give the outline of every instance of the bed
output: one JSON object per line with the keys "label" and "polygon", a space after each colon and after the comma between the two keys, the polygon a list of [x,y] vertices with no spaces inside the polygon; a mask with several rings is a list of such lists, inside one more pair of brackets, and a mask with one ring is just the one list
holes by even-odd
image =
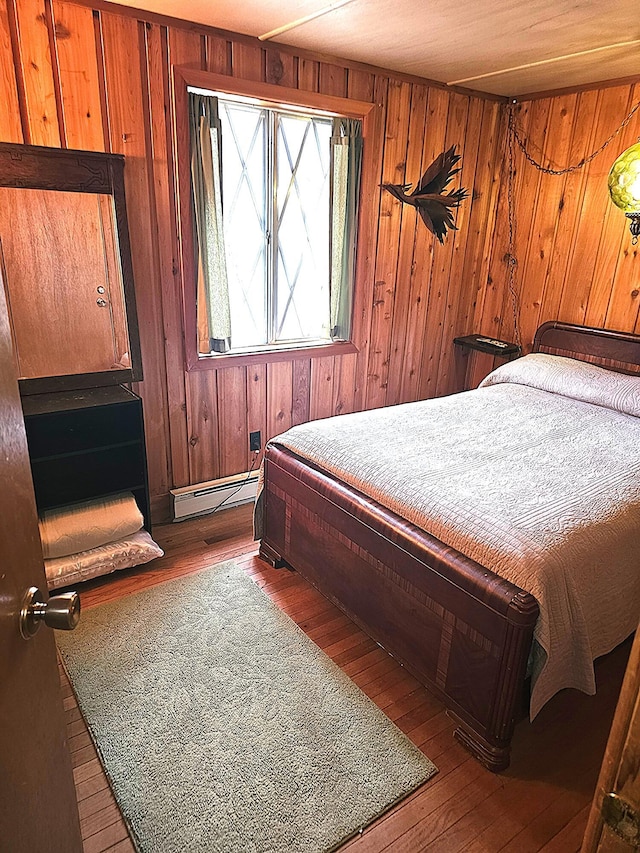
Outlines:
{"label": "bed", "polygon": [[[554,322],[539,327],[533,346],[534,355],[503,365],[476,391],[302,425],[271,441],[266,449],[259,509],[262,558],[275,565],[297,570],[444,701],[459,723],[454,735],[490,770],[507,768],[514,725],[528,708],[532,716],[562,686],[594,692],[592,659],[611,650],[636,628],[640,614],[640,583],[635,554],[640,537],[640,379],[619,376],[640,373],[640,336]],[[373,435],[377,425],[382,436],[376,453]],[[415,459],[415,473],[405,465]]]}

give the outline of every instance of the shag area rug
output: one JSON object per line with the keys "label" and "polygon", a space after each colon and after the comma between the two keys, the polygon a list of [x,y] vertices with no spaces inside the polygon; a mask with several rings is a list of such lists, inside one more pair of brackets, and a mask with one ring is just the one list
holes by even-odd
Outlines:
{"label": "shag area rug", "polygon": [[147,853],[231,853],[301,853],[334,849],[434,774],[437,769],[260,588],[233,561],[85,611],[75,632],[56,636],[63,660],[117,799],[138,849]]}

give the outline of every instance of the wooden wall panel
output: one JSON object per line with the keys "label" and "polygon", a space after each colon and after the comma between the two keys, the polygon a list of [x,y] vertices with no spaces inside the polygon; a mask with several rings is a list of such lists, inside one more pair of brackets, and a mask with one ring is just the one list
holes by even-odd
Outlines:
{"label": "wooden wall panel", "polygon": [[96,55],[94,21],[92,10],[65,2],[55,2],[53,6],[53,18],[55,35],[56,55],[60,85],[63,117],[64,135],[67,147],[88,150],[105,151],[105,142],[103,128],[98,64]]}
{"label": "wooden wall panel", "polygon": [[[461,306],[468,295],[464,282],[465,263],[467,253],[472,254],[474,247],[474,233],[468,228],[473,204],[462,204],[456,213],[456,223],[457,231],[451,235],[453,239],[453,253],[448,275],[447,298],[445,303],[439,361],[436,377],[436,395],[439,396],[458,389],[455,377],[455,346],[453,342],[454,337],[459,334],[459,315]],[[466,125],[458,151],[462,159],[458,165],[461,170],[457,178],[459,185],[465,187],[472,199],[475,173],[477,169],[481,136],[483,112],[483,103],[476,99],[468,99],[466,114]]]}
{"label": "wooden wall panel", "polygon": [[311,359],[298,359],[293,362],[292,369],[292,425],[294,425],[307,422],[310,418],[310,391]]}
{"label": "wooden wall panel", "polygon": [[16,75],[20,75],[25,101],[25,105],[28,124],[28,137],[25,141],[35,145],[59,147],[61,142],[51,51],[49,6],[43,0],[9,0],[9,11],[12,15],[19,59]]}
{"label": "wooden wall panel", "polygon": [[[572,255],[575,233],[581,213],[581,202],[584,192],[586,174],[585,170],[578,170],[545,182],[544,184],[560,188],[560,199],[555,210],[551,207],[547,209],[547,221],[553,222],[555,229],[555,239],[550,249],[549,264],[546,270],[543,303],[538,307],[538,323],[544,314],[550,317],[558,317],[567,279],[567,271]],[[579,162],[595,148],[595,121],[599,111],[603,92],[592,91],[579,94],[575,110],[571,116],[572,133],[568,157],[564,161],[553,164],[553,168],[558,169]],[[589,121],[582,123],[579,119],[580,114],[589,116]],[[521,296],[526,303],[526,294]]]}
{"label": "wooden wall panel", "polygon": [[0,112],[0,141],[23,143],[23,137],[22,124],[11,36],[10,22],[7,4],[3,3],[0,6],[0,103],[4,104]]}
{"label": "wooden wall panel", "polygon": [[111,152],[125,154],[124,175],[140,331],[144,381],[137,389],[143,397],[151,495],[167,494],[170,487],[168,451],[169,447],[168,409],[162,306],[162,292],[158,251],[158,232],[154,193],[147,64],[145,60],[144,24],[118,15],[104,14],[101,18]]}
{"label": "wooden wall panel", "polygon": [[[611,211],[612,206],[607,191],[607,176],[614,157],[611,150],[600,155],[585,168],[585,184],[577,226],[572,244],[571,260],[567,272],[567,282],[571,282],[571,289],[565,287],[560,308],[561,314],[572,322],[584,323],[590,291],[594,283],[594,270],[605,218]],[[594,149],[606,138],[626,114],[628,109],[629,87],[617,87],[603,91],[601,108],[594,124]]]}
{"label": "wooden wall panel", "polygon": [[311,359],[311,370],[309,416],[310,420],[325,418],[333,414],[334,361],[333,357],[324,357]]}
{"label": "wooden wall panel", "polygon": [[[375,73],[287,48],[188,24],[144,20],[144,13],[65,0],[10,0],[0,11],[0,96],[7,109],[0,111],[0,138],[123,152],[145,375],[138,389],[144,398],[152,494],[156,511],[168,489],[244,471],[255,459],[248,446],[248,433],[260,429],[263,441],[295,424],[314,418],[460,390],[467,361],[452,345],[452,338],[475,331],[512,338],[512,312],[507,290],[506,106],[400,77],[382,69]],[[373,102],[364,181],[372,189],[362,201],[353,339],[359,352],[337,357],[308,357],[248,367],[185,371],[184,365],[172,93],[172,66],[199,68],[238,77]],[[516,249],[521,331],[527,347],[538,323],[556,317],[637,329],[639,297],[636,250],[630,244],[625,217],[610,205],[602,184],[612,160],[640,134],[640,112],[621,135],[589,167],[558,178],[532,171],[519,150],[515,150]],[[584,158],[613,131],[640,94],[640,86],[620,86],[518,104],[518,124],[536,156],[548,158],[555,168]],[[472,193],[457,213],[458,228],[441,247],[411,210],[380,189],[380,182],[414,182],[433,159],[451,143],[463,153],[462,170],[452,186],[465,186]]]}
{"label": "wooden wall panel", "polygon": [[267,371],[265,363],[247,366],[246,376],[247,386],[246,392],[247,406],[247,435],[260,430],[262,447],[256,460],[253,452],[249,450],[249,442],[246,443],[247,460],[247,469],[258,466],[262,458],[267,437]]}
{"label": "wooden wall panel", "polygon": [[[468,237],[465,229],[462,234],[460,228],[464,229],[469,207],[462,206],[454,215],[460,223],[458,230],[451,230],[443,245],[435,244],[433,273],[435,286],[431,287],[427,313],[427,324],[429,345],[433,355],[425,362],[421,376],[420,397],[433,397],[439,394],[440,371],[443,354],[452,351],[457,319],[452,313],[457,306],[456,295],[460,293],[459,275],[464,259],[464,250]],[[470,102],[469,98],[456,93],[450,99],[444,148],[448,150],[453,144],[462,158],[462,172],[455,176],[455,186],[465,186],[464,178],[472,180],[471,166],[475,167],[475,131],[472,124],[468,129]],[[447,330],[447,315],[452,315],[451,321]],[[468,148],[469,157],[464,156]],[[423,370],[428,364],[429,370]]]}
{"label": "wooden wall panel", "polygon": [[[474,317],[478,296],[482,291],[483,276],[486,278],[492,243],[492,236],[497,209],[497,202],[500,183],[500,166],[504,149],[504,135],[506,124],[506,112],[498,103],[485,101],[482,106],[483,114],[479,137],[478,159],[471,189],[473,202],[467,225],[468,245],[459,285],[460,297],[457,319],[456,337],[474,333]],[[445,393],[454,392],[466,386],[468,359],[470,355],[453,345],[453,367]]]}
{"label": "wooden wall panel", "polygon": [[[216,371],[218,379],[218,411],[219,427],[218,432],[220,463],[222,472],[239,472],[245,470],[249,445],[248,432],[247,379],[247,367],[230,367]],[[289,397],[291,384],[289,380]]]}
{"label": "wooden wall panel", "polygon": [[188,430],[189,478],[191,483],[200,483],[220,477],[219,435],[218,431],[219,421],[217,404],[218,400],[217,375],[220,371],[195,371],[190,376],[190,380],[186,387],[186,399]]}
{"label": "wooden wall panel", "polygon": [[166,117],[170,112],[171,95],[168,70],[171,59],[178,65],[183,57],[187,62],[192,55],[196,55],[200,39],[194,34],[193,51],[185,49],[182,38],[172,38],[163,27],[148,24],[145,29],[146,62],[148,71],[149,139],[153,152],[152,167],[152,191],[154,199],[154,224],[157,237],[155,248],[158,257],[159,293],[162,310],[164,348],[165,352],[170,464],[172,486],[179,487],[189,484],[189,459],[187,439],[186,396],[182,340],[183,336],[178,256],[179,248],[174,183],[175,179],[173,138]]}
{"label": "wooden wall panel", "polygon": [[266,440],[287,430],[292,426],[293,408],[293,361],[271,363],[267,365],[266,414],[267,425],[266,430]]}
{"label": "wooden wall panel", "polygon": [[[436,241],[425,226],[417,227],[413,261],[410,274],[410,286],[407,317],[404,330],[404,353],[401,369],[401,387],[399,401],[405,402],[417,399],[420,392],[420,379],[430,355],[433,351],[427,333],[427,313],[432,283],[433,261]],[[428,94],[422,155],[422,165],[426,168],[444,150],[447,119],[449,104],[449,95],[442,90],[430,89]],[[403,330],[399,327],[401,335]]]}
{"label": "wooden wall panel", "polygon": [[[415,262],[414,252],[417,229],[424,228],[416,209],[410,206],[404,206],[402,210],[402,218],[400,230],[393,312],[393,319],[389,344],[385,402],[389,403],[400,402],[404,363],[404,344],[406,336],[409,308],[412,269]],[[422,159],[428,91],[427,87],[412,85],[408,132],[405,173],[406,181],[416,185],[428,163],[423,164]]]}
{"label": "wooden wall panel", "polygon": [[[403,204],[388,192],[383,191],[379,208],[380,212],[371,318],[368,373],[366,383],[366,409],[385,405],[393,322],[393,318],[401,228],[404,213]],[[385,133],[382,183],[401,184],[407,183],[406,164],[412,87],[409,83],[392,79],[389,84]],[[407,215],[413,224],[415,213],[409,209]]]}
{"label": "wooden wall panel", "polygon": [[[557,176],[536,170],[516,149],[514,190],[516,289],[519,306],[519,325],[524,351],[530,350],[536,328],[543,322],[554,319],[629,331],[637,330],[640,299],[638,249],[632,245],[626,218],[610,201],[607,189],[607,176],[613,162],[622,151],[635,142],[640,134],[640,111],[620,133],[615,133],[633,106],[640,100],[640,84],[625,84],[525,102],[516,108],[518,127],[531,155],[545,166],[559,171],[586,160],[586,165]],[[507,287],[507,251],[509,226],[507,200],[508,156],[504,156],[488,277],[482,284],[472,330],[514,340],[512,300]],[[617,134],[601,153],[589,159],[612,134]],[[476,379],[482,378],[483,371],[477,372]]]}
{"label": "wooden wall panel", "polygon": [[224,39],[208,34],[206,37],[206,69],[212,73],[231,74],[231,43]]}
{"label": "wooden wall panel", "polygon": [[[449,136],[462,146],[469,98],[457,95],[464,107],[455,131],[450,92],[398,80],[390,73],[373,74],[343,63],[296,56],[295,51],[193,26],[150,24],[126,10],[92,10],[89,4],[63,0],[12,0],[6,20],[0,14],[0,83],[10,110],[0,120],[0,133],[7,139],[20,138],[23,124],[31,141],[124,152],[145,379],[138,387],[145,404],[151,487],[155,508],[169,487],[205,481],[247,469],[254,459],[248,448],[248,433],[260,429],[263,440],[305,420],[416,397],[420,393],[419,376],[424,356],[437,364],[440,358],[424,335],[428,297],[434,286],[447,315],[447,332],[456,330],[452,317],[460,307],[466,317],[473,316],[460,289],[450,296],[448,286],[457,287],[446,258],[467,256],[464,231],[459,234],[460,254],[447,247],[436,270],[432,263],[432,240],[411,209],[406,211],[379,189],[384,161],[384,178],[397,182],[417,179],[423,164],[437,155]],[[367,145],[366,181],[376,192],[363,200],[354,313],[354,339],[359,352],[339,357],[307,358],[249,368],[186,372],[184,368],[179,262],[171,69],[175,64],[375,103]],[[477,100],[475,110],[482,112],[484,102]]]}

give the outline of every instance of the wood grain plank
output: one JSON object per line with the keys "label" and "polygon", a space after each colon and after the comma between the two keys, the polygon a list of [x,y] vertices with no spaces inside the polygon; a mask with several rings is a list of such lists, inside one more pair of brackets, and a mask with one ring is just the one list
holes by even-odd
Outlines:
{"label": "wood grain plank", "polygon": [[379,226],[379,214],[382,191],[379,185],[381,181],[384,145],[384,128],[386,119],[388,78],[381,76],[374,79],[374,101],[376,105],[369,116],[366,125],[367,136],[364,147],[361,182],[361,201],[359,214],[358,239],[353,316],[352,339],[358,349],[356,369],[356,384],[354,396],[354,411],[360,411],[365,407],[367,384],[375,273]]}
{"label": "wood grain plank", "polygon": [[[509,250],[508,199],[509,193],[510,147],[506,141],[500,174],[500,190],[498,198],[498,209],[492,243],[487,275],[477,296],[476,303],[476,310],[473,327],[475,332],[495,337],[499,335],[508,287]],[[524,168],[524,159],[514,142],[513,159],[513,198],[520,199],[519,191]],[[521,136],[528,138],[530,119],[530,105],[526,102],[515,107],[515,120]]]}
{"label": "wood grain plank", "polygon": [[[558,232],[564,181],[562,176],[541,175],[538,187],[536,208],[527,242],[529,248],[523,263],[523,295],[521,301],[521,327],[522,339],[529,345],[541,320],[551,261],[553,257]],[[545,133],[544,154],[544,163],[555,169],[564,168],[570,156],[575,124],[575,114],[578,102],[578,95],[569,95],[551,100],[549,113],[548,126],[554,128],[554,133]]]}
{"label": "wood grain plank", "polygon": [[309,412],[311,420],[329,417],[333,414],[335,358],[330,357],[312,359],[311,364],[310,397],[310,405]]}
{"label": "wood grain plank", "polygon": [[334,359],[334,376],[332,410],[332,414],[338,415],[353,412],[356,381],[357,358],[356,354],[347,354],[349,355],[339,356]]}
{"label": "wood grain plank", "polygon": [[[396,285],[394,297],[393,319],[389,352],[389,365],[385,400],[387,405],[392,405],[401,401],[401,389],[405,368],[404,359],[411,287],[411,276],[416,263],[415,248],[418,228],[424,227],[415,208],[405,205],[403,209],[400,233],[399,254],[396,276]],[[424,170],[422,158],[427,103],[428,89],[422,86],[412,86],[406,159],[406,179],[415,186]]]}
{"label": "wood grain plank", "polygon": [[587,806],[576,815],[548,842],[540,849],[540,853],[577,853],[581,849],[583,837],[587,821],[589,807]]}
{"label": "wood grain plank", "polygon": [[28,122],[29,140],[31,144],[57,147],[61,146],[61,136],[59,128],[50,39],[45,0],[9,0],[14,6],[20,65],[19,71],[23,82]]}
{"label": "wood grain plank", "polygon": [[214,73],[227,74],[231,74],[231,43],[226,39],[207,33],[206,38],[206,69]]}
{"label": "wood grain plank", "polygon": [[[399,399],[404,402],[418,399],[420,395],[420,383],[426,356],[431,350],[431,346],[425,335],[430,292],[432,284],[432,276],[434,252],[434,240],[427,227],[417,227],[414,251],[414,263],[411,268],[410,279],[410,287],[402,365],[402,380]],[[444,148],[449,99],[447,93],[431,87],[428,93],[428,101],[426,111],[422,158],[422,165],[426,168]]]}
{"label": "wood grain plank", "polygon": [[93,13],[91,9],[58,0],[54,0],[53,13],[57,63],[61,89],[62,107],[66,143],[68,147],[88,150],[105,151],[105,143],[101,110],[101,99],[98,62],[95,49]]}
{"label": "wood grain plank", "polygon": [[343,97],[347,97],[347,70],[345,66],[329,63],[324,61],[320,63],[319,74],[319,91],[324,94],[329,94]]}
{"label": "wood grain plank", "polygon": [[278,51],[276,48],[270,46],[266,49],[265,56],[265,82],[285,86],[292,88],[297,88],[297,58],[290,54]]}
{"label": "wood grain plank", "polygon": [[473,252],[473,241],[469,232],[469,225],[473,211],[473,186],[478,164],[483,114],[483,104],[476,99],[469,99],[467,107],[467,119],[464,133],[456,149],[462,158],[459,164],[461,171],[456,177],[456,186],[467,188],[469,196],[456,211],[456,226],[458,230],[450,235],[453,242],[452,259],[448,276],[447,297],[443,322],[443,331],[436,385],[436,397],[459,390],[456,386],[454,338],[463,333],[459,324],[460,307],[468,298],[467,282],[464,276],[467,253]]}
{"label": "wood grain plank", "polygon": [[[610,154],[603,152],[585,168],[585,183],[576,230],[572,243],[572,256],[567,271],[567,279],[572,285],[566,288],[560,306],[559,317],[569,322],[583,322],[585,316],[602,227],[602,221],[611,206],[607,193],[603,191],[611,164]],[[628,87],[615,87],[601,91],[601,106],[594,124],[593,139],[595,149],[615,128],[625,114],[629,95]]]}
{"label": "wood grain plank", "polygon": [[170,66],[176,66],[199,69],[204,69],[205,44],[204,37],[196,32],[176,27],[170,27],[167,31],[168,36],[169,62]]}
{"label": "wood grain plank", "polygon": [[[526,267],[530,246],[530,234],[539,196],[542,173],[525,160],[522,153],[518,148],[516,163],[516,168],[519,172],[518,189],[518,204],[514,208],[514,250],[517,260],[513,277],[513,285],[516,296],[516,305],[514,309],[512,294],[505,290],[501,320],[498,331],[498,338],[518,343],[521,339],[525,349],[529,348],[531,342],[522,338],[522,304],[525,297],[524,284],[526,277]],[[551,102],[548,98],[532,102],[528,113],[527,137],[531,155],[539,161],[546,161],[545,151],[549,137],[545,133],[551,109]]]}
{"label": "wood grain plank", "polygon": [[[387,192],[382,192],[380,204],[380,220],[376,258],[373,301],[371,315],[371,330],[365,406],[371,408],[384,405],[386,399],[393,314],[399,247],[399,236],[404,212],[402,203]],[[404,184],[406,180],[405,168],[406,162],[411,95],[411,85],[391,80],[389,86],[383,167],[383,183]]]}
{"label": "wood grain plank", "polygon": [[[625,256],[624,251],[630,244],[626,218],[623,223],[620,211],[610,202],[606,207],[585,313],[585,324],[600,327],[610,322],[619,323],[622,328],[633,328],[638,313],[638,301],[633,296],[634,283],[629,287],[624,274],[618,279],[617,271]],[[637,115],[621,132],[615,140],[615,147],[610,158],[606,159],[604,165],[608,174],[611,164],[610,160],[637,141],[640,131],[640,122]],[[627,111],[631,109],[640,96],[640,85],[628,89]],[[615,307],[615,318],[608,317],[610,304]]]}
{"label": "wood grain plank", "polygon": [[375,75],[361,70],[349,68],[348,71],[348,79],[347,83],[348,97],[363,101],[367,101],[375,103]]}
{"label": "wood grain plank", "polygon": [[[632,245],[628,225],[628,220],[621,216],[621,211],[613,210],[616,217],[610,223],[623,234],[619,249],[613,281],[604,322],[607,327],[638,330],[640,317],[638,313],[640,306],[637,265],[640,254],[637,246]],[[634,143],[640,135],[640,123],[638,113],[624,132],[623,139],[618,142],[613,154],[622,153],[626,146]],[[640,86],[636,83],[631,89],[631,100],[636,104],[640,99]]]}
{"label": "wood grain plank", "polygon": [[14,11],[14,7],[4,3],[0,7],[0,102],[4,105],[0,113],[0,141],[23,143],[23,135],[21,115],[11,35],[9,12]]}
{"label": "wood grain plank", "polygon": [[306,58],[300,58],[298,66],[298,87],[301,89],[314,92],[318,92],[319,88],[319,62]]}
{"label": "wood grain plank", "polygon": [[241,42],[232,42],[232,70],[233,76],[246,80],[251,80],[259,82],[264,80],[264,52],[260,47]]}
{"label": "wood grain plank", "polygon": [[247,390],[246,388],[247,435],[255,431],[261,431],[262,447],[257,456],[254,452],[249,450],[249,442],[247,441],[247,471],[252,467],[258,468],[262,459],[267,438],[267,369],[265,364],[247,365],[246,374]]}
{"label": "wood grain plank", "polygon": [[247,411],[247,367],[231,367],[218,370],[217,377],[220,460],[220,475],[224,477],[245,471],[248,450]]}
{"label": "wood grain plank", "polygon": [[[106,825],[90,835],[83,838],[83,849],[84,853],[103,853],[110,852],[114,846],[126,840],[128,836],[128,832],[123,820],[117,817],[111,809],[103,817],[103,821]],[[106,823],[109,819],[113,819],[113,823]]]}
{"label": "wood grain plank", "polygon": [[[485,102],[483,106],[483,115],[478,163],[473,185],[473,200],[468,229],[471,248],[466,253],[461,285],[465,290],[466,298],[461,301],[458,316],[458,333],[462,336],[473,333],[476,311],[487,278],[491,249],[491,240],[495,226],[500,172],[506,127],[506,112],[500,104]],[[465,388],[467,360],[463,353],[456,352],[454,356],[455,366],[454,391]]]}
{"label": "wood grain plank", "polygon": [[296,359],[292,365],[292,425],[303,423],[310,419],[310,393],[311,359]]}
{"label": "wood grain plank", "polygon": [[189,438],[189,481],[196,484],[221,477],[219,448],[217,396],[217,378],[216,371],[194,371],[187,374],[186,392],[187,406],[187,418]]}
{"label": "wood grain plank", "polygon": [[200,54],[201,40],[194,34],[188,39],[154,25],[148,25],[145,29],[146,63],[148,71],[148,93],[150,140],[153,153],[152,168],[154,211],[154,222],[157,238],[155,249],[157,253],[166,373],[167,408],[171,483],[174,487],[186,486],[189,481],[188,439],[183,341],[182,305],[179,296],[179,245],[175,196],[176,158],[171,121],[173,110],[170,76],[170,65],[187,63],[192,56],[196,62]]}
{"label": "wood grain plank", "polygon": [[[557,210],[557,231],[553,251],[546,274],[544,297],[539,316],[541,321],[558,318],[564,291],[572,286],[567,278],[567,270],[572,254],[574,236],[580,216],[581,206],[585,183],[585,170],[578,170],[570,173],[560,179],[562,185],[560,199]],[[578,162],[590,154],[593,149],[594,140],[593,136],[595,118],[600,108],[600,98],[598,91],[579,94],[576,109],[568,158],[563,164],[559,164],[562,168]]]}
{"label": "wood grain plank", "polygon": [[149,125],[147,68],[144,46],[144,25],[120,16],[104,13],[101,18],[104,47],[106,90],[110,122],[111,150],[125,155],[125,184],[144,375],[144,381],[136,387],[144,402],[150,495],[167,494],[169,486],[168,456],[169,438],[167,391],[158,250],[158,236],[155,212],[150,129]]}
{"label": "wood grain plank", "polygon": [[267,364],[267,440],[289,429],[292,424],[293,392],[292,380],[293,376],[292,362],[287,361],[283,362]]}
{"label": "wood grain plank", "polygon": [[[443,246],[430,234],[433,246],[432,278],[429,291],[426,316],[425,339],[426,348],[423,352],[418,394],[420,399],[434,397],[437,392],[438,375],[441,347],[451,347],[453,342],[443,340],[445,316],[449,299],[449,275],[457,242],[455,232],[448,234]],[[469,106],[469,99],[459,94],[452,94],[449,100],[444,146],[445,150],[454,144],[462,147]]]}

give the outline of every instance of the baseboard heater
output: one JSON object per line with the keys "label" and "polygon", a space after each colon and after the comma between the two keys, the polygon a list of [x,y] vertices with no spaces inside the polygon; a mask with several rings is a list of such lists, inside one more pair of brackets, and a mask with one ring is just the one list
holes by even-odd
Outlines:
{"label": "baseboard heater", "polygon": [[252,471],[192,486],[171,490],[172,521],[179,521],[213,512],[223,504],[225,509],[256,500],[259,471]]}

